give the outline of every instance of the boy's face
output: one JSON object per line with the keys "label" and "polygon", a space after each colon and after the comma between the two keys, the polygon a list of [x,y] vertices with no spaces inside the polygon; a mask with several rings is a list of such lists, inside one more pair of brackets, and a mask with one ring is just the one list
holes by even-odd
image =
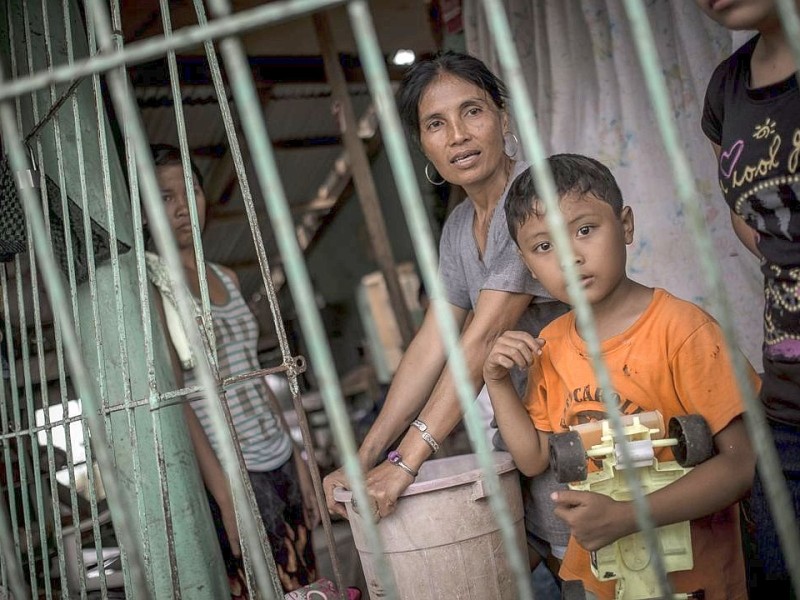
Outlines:
{"label": "boy's face", "polygon": [[768,27],[780,26],[777,7],[775,0],[695,0],[702,11],[712,19],[728,29],[735,30],[761,30]]}
{"label": "boy's face", "polygon": [[[590,194],[581,195],[570,193],[561,198],[559,205],[563,215],[575,257],[580,283],[591,305],[595,306],[612,297],[622,281],[626,279],[626,245],[632,242],[634,229],[633,214],[629,207],[623,208],[621,216],[616,216],[611,206]],[[570,303],[566,288],[566,279],[555,250],[555,245],[546,224],[543,206],[540,206],[540,216],[532,216],[518,229],[517,240],[522,258],[529,270],[556,299]]]}

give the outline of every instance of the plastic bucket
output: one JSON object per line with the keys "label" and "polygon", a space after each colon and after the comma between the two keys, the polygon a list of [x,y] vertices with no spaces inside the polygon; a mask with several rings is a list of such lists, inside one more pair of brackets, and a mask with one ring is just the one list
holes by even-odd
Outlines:
{"label": "plastic bucket", "polygon": [[[493,600],[515,599],[517,595],[515,580],[501,534],[490,507],[476,455],[471,454],[427,461],[423,464],[416,480],[402,495],[393,514],[379,521],[378,526],[388,564],[394,576],[400,598],[405,600],[432,599]],[[509,453],[492,454],[495,469],[499,476],[501,493],[505,496],[515,528],[517,545],[523,556],[527,556],[519,476]],[[355,545],[358,550],[371,600],[377,600],[387,596],[378,578],[374,553],[370,550],[365,534],[363,518],[352,510],[352,493],[338,488],[334,493],[335,500],[345,502]]]}

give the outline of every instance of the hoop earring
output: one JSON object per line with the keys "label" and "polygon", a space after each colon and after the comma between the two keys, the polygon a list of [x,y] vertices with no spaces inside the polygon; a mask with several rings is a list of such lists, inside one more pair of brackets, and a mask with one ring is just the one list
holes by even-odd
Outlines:
{"label": "hoop earring", "polygon": [[504,141],[504,153],[510,158],[514,158],[518,154],[520,145],[519,141],[517,137],[514,133],[510,132],[506,132],[503,137]]}
{"label": "hoop earring", "polygon": [[442,177],[440,181],[434,181],[429,172],[429,168],[431,165],[430,161],[425,166],[424,170],[426,178],[432,185],[437,186],[443,185],[445,183],[445,179],[439,174],[440,177]]}

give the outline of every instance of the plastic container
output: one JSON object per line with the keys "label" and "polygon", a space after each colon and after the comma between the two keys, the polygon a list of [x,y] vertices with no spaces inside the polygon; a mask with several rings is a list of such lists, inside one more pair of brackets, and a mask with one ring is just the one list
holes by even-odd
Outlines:
{"label": "plastic container", "polygon": [[[517,597],[516,583],[501,534],[490,507],[476,455],[471,454],[427,461],[423,464],[416,481],[402,495],[393,514],[379,521],[378,527],[390,569],[394,576],[400,598],[405,600],[458,598],[462,600],[511,600]],[[523,557],[527,557],[522,500],[518,473],[509,453],[493,453],[493,461],[500,480],[500,490],[506,499],[515,528],[517,545]],[[358,550],[371,600],[383,599],[386,594],[378,578],[374,555],[366,541],[363,518],[352,510],[351,491],[336,489],[333,496],[346,505],[355,544]]]}

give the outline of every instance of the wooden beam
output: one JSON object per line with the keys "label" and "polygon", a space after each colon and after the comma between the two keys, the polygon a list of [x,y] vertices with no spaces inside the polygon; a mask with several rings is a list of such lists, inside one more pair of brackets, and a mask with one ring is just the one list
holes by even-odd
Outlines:
{"label": "wooden beam", "polygon": [[358,124],[347,87],[347,81],[337,53],[332,35],[329,16],[327,11],[313,14],[313,21],[324,60],[326,74],[332,91],[332,96],[338,106],[339,124],[341,129],[353,174],[354,181],[374,255],[385,280],[390,301],[403,343],[403,349],[407,348],[413,338],[415,331],[410,312],[405,301],[389,239],[388,233],[374,180],[363,144],[358,134]]}

